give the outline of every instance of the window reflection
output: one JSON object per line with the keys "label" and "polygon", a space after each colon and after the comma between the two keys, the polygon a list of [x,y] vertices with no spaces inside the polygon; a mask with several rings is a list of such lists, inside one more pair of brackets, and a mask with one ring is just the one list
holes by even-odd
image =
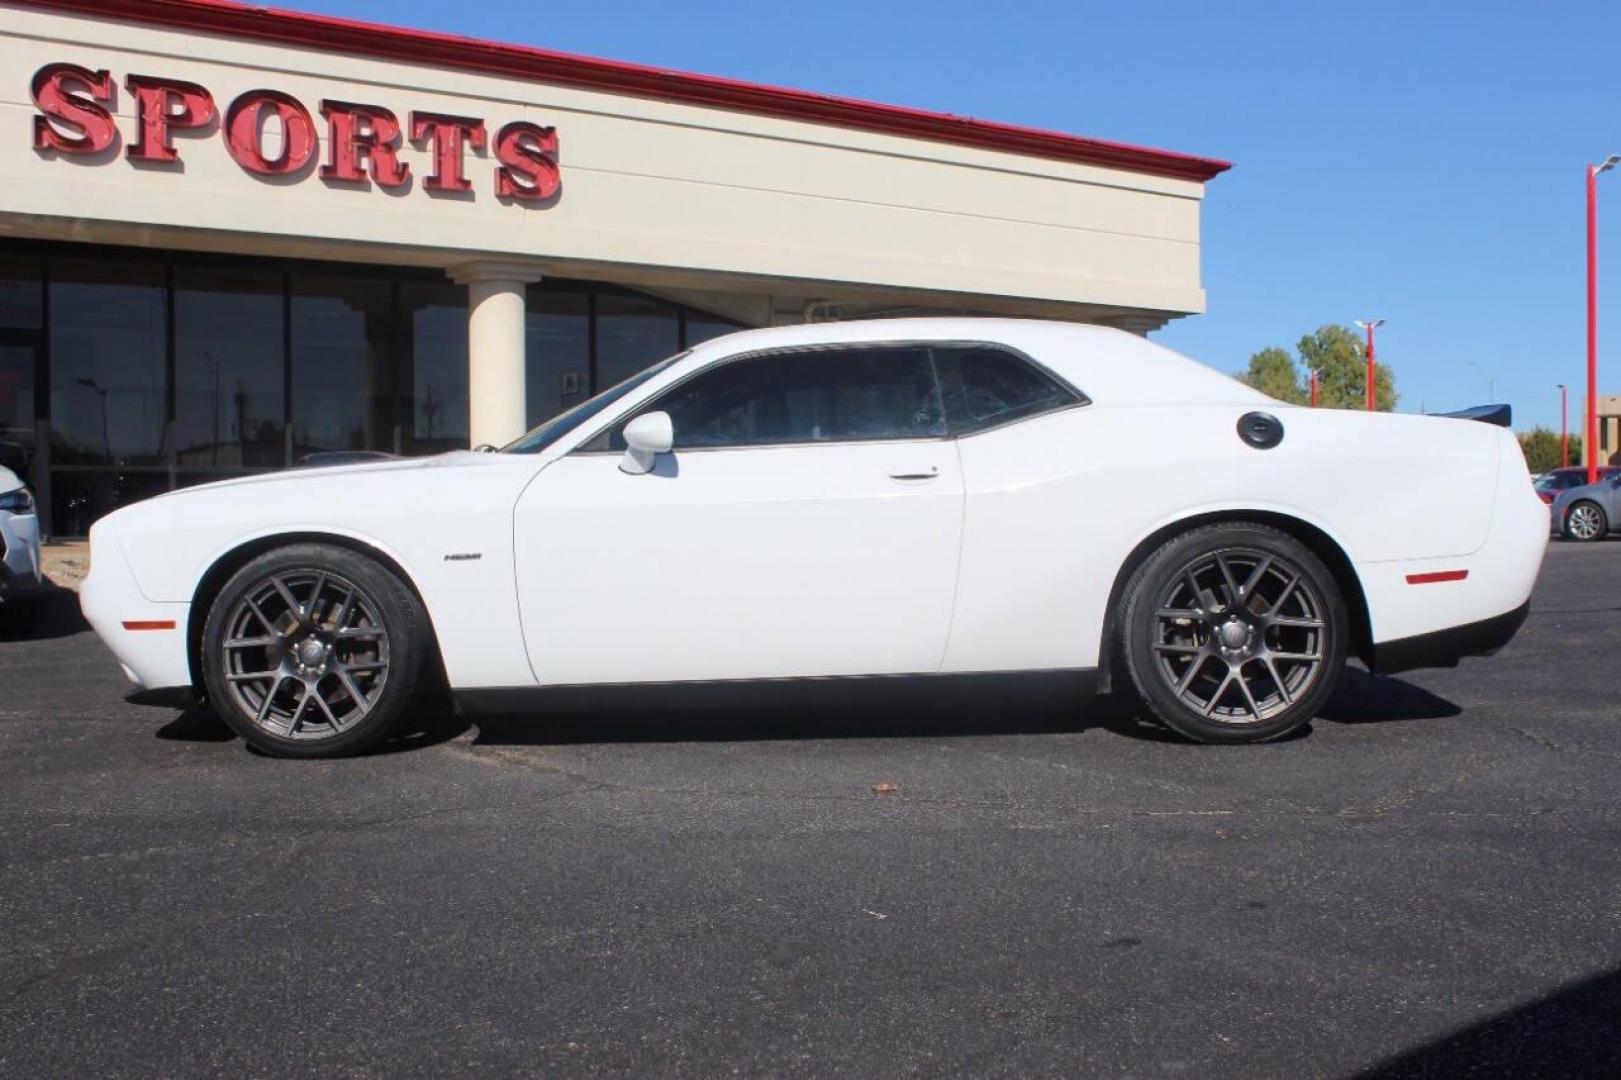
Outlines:
{"label": "window reflection", "polygon": [[177,266],[174,295],[176,404],[174,454],[179,465],[212,467],[279,466],[285,462],[284,421],[282,279],[280,273],[209,266]]}
{"label": "window reflection", "polygon": [[164,274],[160,264],[111,260],[52,259],[50,276],[51,324],[49,329],[51,381],[50,408],[52,459],[54,465],[159,463],[163,458],[166,403]]}
{"label": "window reflection", "polygon": [[0,254],[0,328],[34,330],[39,329],[43,318],[43,292],[41,282],[41,260],[34,256],[19,256]]}
{"label": "window reflection", "polygon": [[[108,469],[53,470],[51,484],[51,532],[58,536],[81,537],[87,534],[91,525],[100,517],[123,505],[170,491],[170,476],[167,470],[143,469],[124,471]],[[217,474],[207,479],[220,479]]]}
{"label": "window reflection", "polygon": [[393,295],[389,281],[378,279],[294,275],[291,295],[292,436],[294,461],[313,451],[360,450],[395,450],[395,423],[393,412],[392,348]]}
{"label": "window reflection", "polygon": [[[31,345],[16,345],[0,342],[0,443],[8,444],[0,449],[14,453],[17,447],[30,448],[34,437],[35,409],[35,348]],[[10,460],[8,453],[0,453],[0,464]]]}
{"label": "window reflection", "polygon": [[468,448],[468,341],[466,289],[455,284],[410,283],[401,286],[401,305],[409,327],[409,354],[412,422],[404,450],[408,454],[425,454]]}
{"label": "window reflection", "polygon": [[526,322],[526,369],[527,425],[532,428],[590,397],[590,294],[586,291],[542,286],[528,290]]}
{"label": "window reflection", "polygon": [[718,316],[690,310],[686,318],[686,325],[685,347],[691,347],[709,340],[735,332],[743,328],[738,324]]}
{"label": "window reflection", "polygon": [[597,296],[597,352],[596,383],[599,388],[609,387],[679,350],[679,311],[675,306],[649,297],[604,291]]}
{"label": "window reflection", "polygon": [[[915,347],[872,346],[818,350],[806,353],[757,357],[714,366],[677,386],[640,411],[666,411],[672,420],[675,448],[684,449],[938,437],[945,434],[944,410],[927,350]],[[610,449],[624,448],[623,423],[610,436]]]}

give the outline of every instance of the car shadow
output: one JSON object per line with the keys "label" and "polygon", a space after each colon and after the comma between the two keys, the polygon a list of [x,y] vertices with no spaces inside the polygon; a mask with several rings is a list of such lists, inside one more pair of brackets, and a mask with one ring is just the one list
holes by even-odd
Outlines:
{"label": "car shadow", "polygon": [[0,612],[0,641],[45,640],[74,636],[90,629],[80,609],[77,593],[47,580],[41,592],[33,599],[31,611],[25,615],[21,612]]}
{"label": "car shadow", "polygon": [[1465,1076],[1577,1077],[1621,1075],[1621,1028],[1615,1021],[1621,1013],[1621,971],[1608,971],[1565,986],[1542,997],[1494,1015],[1357,1073],[1358,1080],[1399,1080]]}
{"label": "car shadow", "polygon": [[1029,675],[896,677],[568,688],[540,691],[526,697],[523,711],[472,711],[463,718],[479,730],[475,742],[490,744],[539,743],[551,744],[683,741],[751,741],[1053,733],[1072,732],[1105,723],[1112,710],[1093,707],[1089,679],[1073,674],[1046,673]]}
{"label": "car shadow", "polygon": [[[478,745],[556,745],[597,743],[714,742],[1070,733],[1100,726],[1134,738],[1175,742],[1178,737],[1138,720],[1129,703],[1114,697],[1093,697],[1090,678],[1065,672],[1022,675],[900,677],[763,682],[556,688],[526,694],[521,711],[462,710],[438,695],[421,705],[400,730],[371,754],[391,754],[433,746],[472,733]],[[229,727],[205,706],[179,713],[154,733],[159,739],[200,742],[226,742],[236,737]]]}
{"label": "car shadow", "polygon": [[204,706],[197,706],[178,714],[154,733],[157,738],[170,741],[201,742],[228,742],[236,737],[231,728],[210,709]]}
{"label": "car shadow", "polygon": [[1341,724],[1356,725],[1440,719],[1459,715],[1463,711],[1461,706],[1430,691],[1399,678],[1374,675],[1359,667],[1349,666],[1319,719]]}
{"label": "car shadow", "polygon": [[[1093,696],[1091,678],[1066,672],[981,676],[931,676],[556,688],[526,693],[522,710],[460,710],[440,696],[425,704],[372,755],[384,755],[426,748],[472,733],[474,745],[498,746],[686,742],[793,741],[1077,733],[1094,728],[1139,741],[1191,747],[1196,744],[1150,720],[1131,696]],[[1411,684],[1352,668],[1320,719],[1351,725],[1457,716],[1460,706]],[[229,727],[206,707],[181,712],[154,734],[163,740],[226,742],[236,737]],[[1309,737],[1313,729],[1309,723],[1278,742],[1286,743]]]}

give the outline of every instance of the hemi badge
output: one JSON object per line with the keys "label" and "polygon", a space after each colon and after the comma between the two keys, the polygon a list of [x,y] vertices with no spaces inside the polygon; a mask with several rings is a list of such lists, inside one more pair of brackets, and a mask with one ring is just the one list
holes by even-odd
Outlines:
{"label": "hemi badge", "polygon": [[1414,585],[1465,580],[1468,576],[1469,571],[1465,569],[1411,574],[1406,575],[1406,580],[1408,584]]}
{"label": "hemi badge", "polygon": [[123,628],[128,631],[167,631],[176,629],[176,622],[172,620],[127,620],[122,623]]}

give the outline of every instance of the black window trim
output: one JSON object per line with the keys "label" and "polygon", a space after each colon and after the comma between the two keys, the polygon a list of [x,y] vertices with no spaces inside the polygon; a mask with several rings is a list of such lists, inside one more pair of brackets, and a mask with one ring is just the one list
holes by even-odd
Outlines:
{"label": "black window trim", "polygon": [[[946,431],[943,435],[746,444],[708,447],[678,448],[681,454],[860,445],[875,443],[938,443],[970,438],[1041,417],[1093,404],[1085,393],[1045,365],[1015,347],[995,341],[968,339],[908,339],[873,341],[845,341],[771,347],[734,354],[705,365],[656,390],[653,394],[578,442],[565,456],[622,456],[623,450],[587,448],[604,435],[640,415],[655,403],[693,379],[732,363],[775,356],[792,355],[856,348],[924,348],[943,408]],[[1073,401],[968,430],[960,430],[952,401],[941,375],[934,351],[949,348],[988,348],[1003,351],[1034,368],[1038,373],[1075,396]]]}

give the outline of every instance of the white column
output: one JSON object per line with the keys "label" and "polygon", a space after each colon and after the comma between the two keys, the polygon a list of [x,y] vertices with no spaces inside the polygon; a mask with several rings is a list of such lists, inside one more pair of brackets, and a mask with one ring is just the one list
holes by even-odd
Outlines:
{"label": "white column", "polygon": [[452,279],[468,287],[469,419],[471,445],[506,445],[526,431],[525,286],[542,278],[539,268],[512,261],[483,260],[454,266],[448,272]]}

